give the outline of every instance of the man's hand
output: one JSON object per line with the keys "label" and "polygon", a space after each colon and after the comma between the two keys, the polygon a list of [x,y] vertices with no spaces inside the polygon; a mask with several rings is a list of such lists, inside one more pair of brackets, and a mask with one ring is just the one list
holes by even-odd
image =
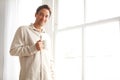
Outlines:
{"label": "man's hand", "polygon": [[39,40],[40,41],[37,41],[35,45],[37,50],[38,50],[38,51],[43,49],[44,48],[44,44],[43,41]]}

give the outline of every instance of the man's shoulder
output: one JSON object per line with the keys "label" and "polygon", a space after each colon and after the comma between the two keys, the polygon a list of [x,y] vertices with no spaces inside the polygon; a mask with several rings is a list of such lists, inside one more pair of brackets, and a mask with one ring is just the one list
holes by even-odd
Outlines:
{"label": "man's shoulder", "polygon": [[30,25],[21,25],[23,26],[19,26],[18,29],[25,30],[25,29],[29,29]]}

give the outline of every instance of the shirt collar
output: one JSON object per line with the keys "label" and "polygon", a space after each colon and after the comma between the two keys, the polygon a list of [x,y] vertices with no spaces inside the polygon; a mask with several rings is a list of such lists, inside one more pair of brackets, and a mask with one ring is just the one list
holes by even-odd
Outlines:
{"label": "shirt collar", "polygon": [[[32,22],[30,25],[30,26],[33,30],[38,31],[34,26]],[[43,33],[45,33],[45,29],[43,27],[42,32]]]}

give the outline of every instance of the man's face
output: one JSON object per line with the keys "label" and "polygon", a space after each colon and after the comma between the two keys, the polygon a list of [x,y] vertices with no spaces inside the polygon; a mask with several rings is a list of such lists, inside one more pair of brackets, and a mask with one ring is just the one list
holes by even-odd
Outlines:
{"label": "man's face", "polygon": [[41,26],[43,26],[48,20],[50,15],[49,10],[45,9],[41,9],[37,14],[35,14],[36,19],[36,23],[40,25]]}

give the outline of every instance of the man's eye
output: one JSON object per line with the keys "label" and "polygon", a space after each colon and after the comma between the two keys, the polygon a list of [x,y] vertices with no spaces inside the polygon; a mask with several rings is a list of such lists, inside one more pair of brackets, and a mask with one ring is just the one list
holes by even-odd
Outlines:
{"label": "man's eye", "polygon": [[47,18],[48,18],[48,15],[44,16]]}

